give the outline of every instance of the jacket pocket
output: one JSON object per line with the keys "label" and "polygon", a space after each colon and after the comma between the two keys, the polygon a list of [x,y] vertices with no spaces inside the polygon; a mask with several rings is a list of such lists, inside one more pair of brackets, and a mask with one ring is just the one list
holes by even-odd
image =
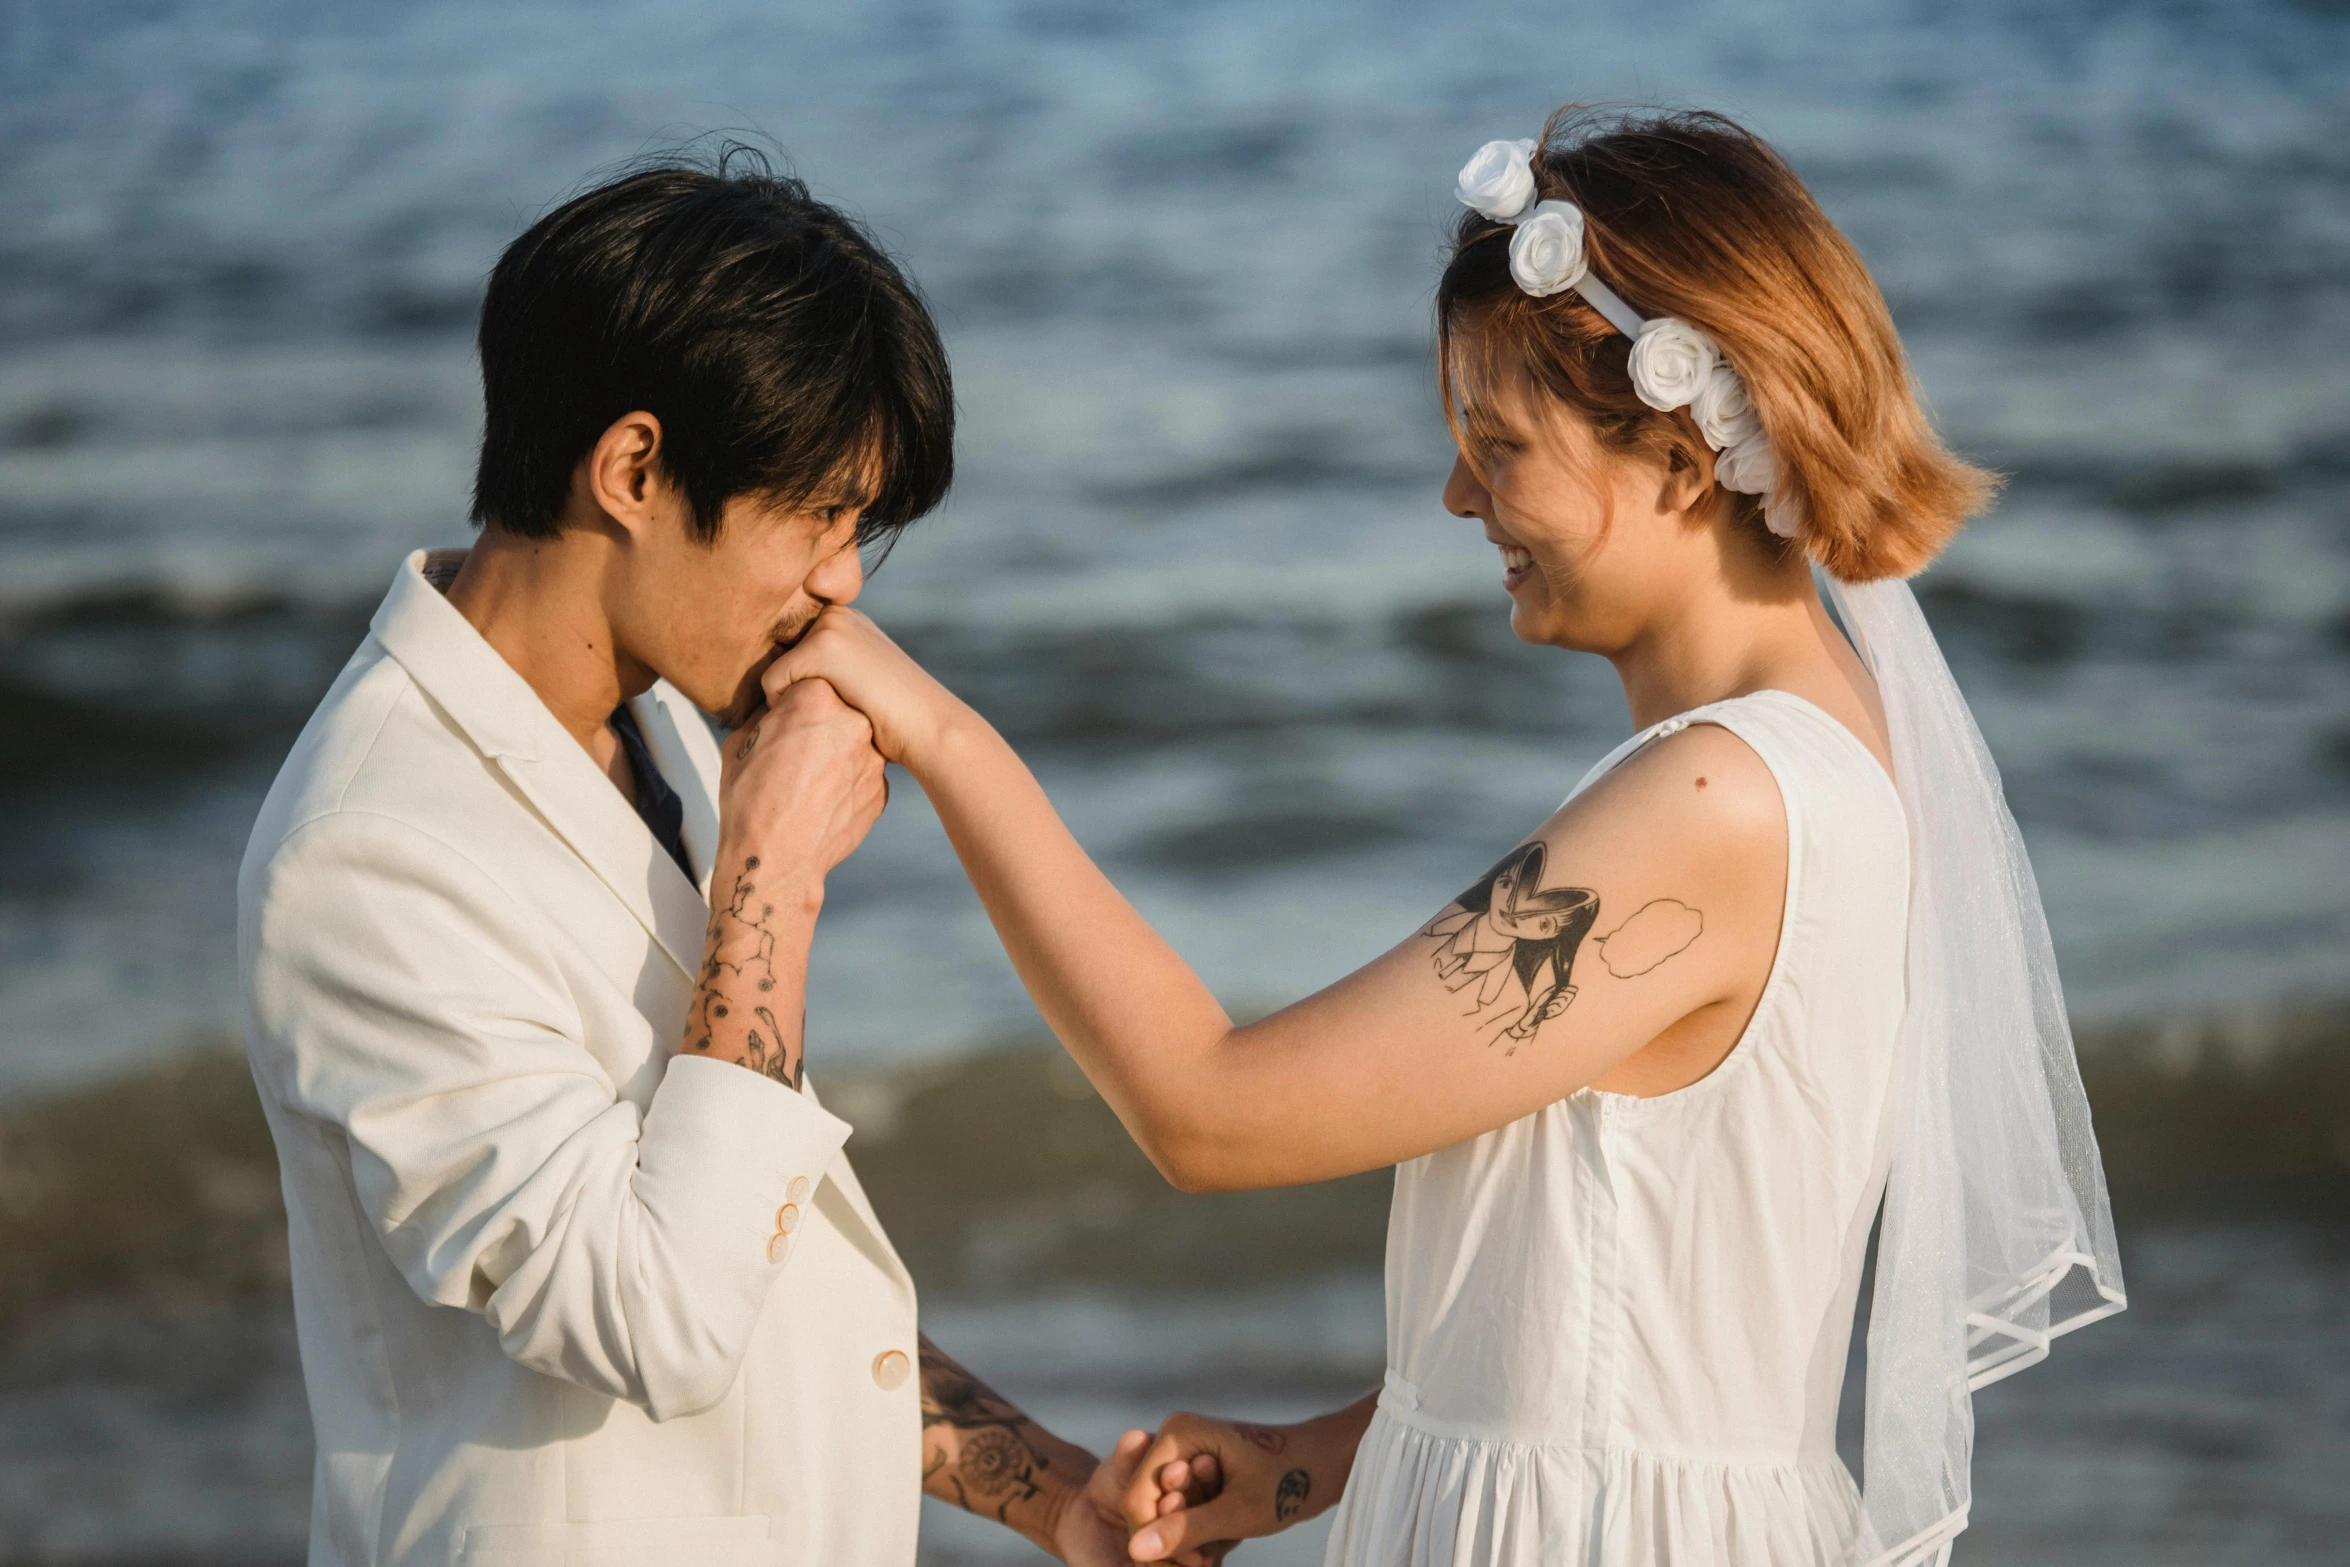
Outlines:
{"label": "jacket pocket", "polygon": [[465,1529],[458,1557],[459,1567],[770,1567],[775,1559],[767,1515],[606,1520],[546,1525],[478,1525]]}

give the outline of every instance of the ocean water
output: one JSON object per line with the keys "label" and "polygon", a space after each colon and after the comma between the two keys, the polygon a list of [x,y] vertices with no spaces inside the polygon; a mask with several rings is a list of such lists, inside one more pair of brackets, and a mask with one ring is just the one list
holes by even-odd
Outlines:
{"label": "ocean water", "polygon": [[[406,550],[459,542],[477,412],[468,336],[482,278],[502,243],[596,169],[717,127],[755,131],[907,258],[941,313],[959,377],[963,476],[948,507],[904,538],[866,605],[983,707],[1035,762],[1078,833],[1236,1007],[1278,1004],[1383,949],[1539,817],[1627,722],[1604,665],[1513,642],[1492,551],[1436,503],[1449,454],[1428,377],[1428,307],[1455,166],[1485,138],[1528,134],[1565,98],[1719,106],[1777,140],[1879,271],[1937,413],[1960,448],[2013,476],[2005,500],[1921,584],[2036,853],[2076,1011],[2097,1018],[2240,1010],[2350,993],[2350,351],[2350,11],[2320,1],[1519,4],[649,3],[18,0],[0,7],[0,810],[0,1093],[83,1078],[234,1027],[232,873],[260,792]],[[911,788],[835,884],[816,958],[811,1051],[819,1065],[930,1058],[1031,1029],[1034,1019]]]}

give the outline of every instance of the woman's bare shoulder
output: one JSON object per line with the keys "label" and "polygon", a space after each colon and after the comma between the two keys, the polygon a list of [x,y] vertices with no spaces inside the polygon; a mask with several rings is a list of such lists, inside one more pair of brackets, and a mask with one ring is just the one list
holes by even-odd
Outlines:
{"label": "woman's bare shoulder", "polygon": [[1785,809],[1776,777],[1761,756],[1732,730],[1717,724],[1698,722],[1646,744],[1570,803],[1561,813],[1567,820],[1583,815],[1594,827],[1606,823],[1618,831],[1667,831],[1678,847],[1705,853],[1783,854],[1786,831]]}

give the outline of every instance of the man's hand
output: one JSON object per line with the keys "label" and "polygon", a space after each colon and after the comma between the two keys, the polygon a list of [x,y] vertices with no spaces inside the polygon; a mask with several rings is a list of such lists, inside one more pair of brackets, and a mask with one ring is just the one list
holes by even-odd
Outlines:
{"label": "man's hand", "polygon": [[827,873],[860,844],[887,802],[884,762],[871,743],[871,726],[820,679],[795,683],[723,742],[719,795],[720,839],[711,879],[712,907],[696,994],[688,1014],[684,1051],[737,1062],[796,1090],[802,1077],[806,961]]}
{"label": "man's hand", "polygon": [[1058,1497],[1059,1511],[1049,1532],[1052,1554],[1071,1567],[1129,1567],[1128,1530],[1119,1511],[1121,1499],[1136,1474],[1139,1461],[1150,1440],[1149,1432],[1128,1431],[1108,1457],[1095,1466],[1082,1491],[1067,1492]]}
{"label": "man's hand", "polygon": [[[1122,1512],[1126,1497],[1140,1475],[1142,1459],[1154,1440],[1151,1433],[1140,1429],[1127,1431],[1091,1474],[1081,1495],[1072,1500],[1055,1532],[1056,1554],[1070,1564],[1101,1562],[1106,1567],[1130,1567],[1129,1526]],[[1177,1466],[1168,1465],[1168,1482],[1160,1505],[1166,1511],[1207,1501],[1215,1493],[1213,1459],[1177,1472]]]}
{"label": "man's hand", "polygon": [[814,679],[829,682],[840,696],[871,720],[875,746],[887,757],[919,775],[941,732],[965,709],[962,703],[860,612],[837,606],[826,609],[792,647],[771,664],[762,679],[771,703],[794,684]]}
{"label": "man's hand", "polygon": [[1007,1525],[1071,1567],[1126,1567],[1128,1531],[1118,1512],[1119,1501],[1133,1479],[1149,1434],[1131,1431],[1106,1462],[1098,1463],[1088,1451],[1053,1436],[924,1337],[920,1340],[923,1488],[927,1494]]}
{"label": "man's hand", "polygon": [[809,679],[772,689],[769,705],[723,741],[719,805],[721,828],[720,871],[728,867],[727,847],[759,856],[769,886],[809,891],[820,899],[824,875],[854,851],[879,816],[887,800],[884,759],[875,748],[872,725],[822,679]]}

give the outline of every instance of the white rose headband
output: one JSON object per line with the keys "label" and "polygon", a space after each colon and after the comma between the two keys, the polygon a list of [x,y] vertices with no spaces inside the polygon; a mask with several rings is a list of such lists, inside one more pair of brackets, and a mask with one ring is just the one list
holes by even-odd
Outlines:
{"label": "white rose headband", "polygon": [[1800,514],[1792,501],[1777,496],[1773,450],[1743,382],[1710,335],[1677,318],[1644,319],[1590,271],[1584,251],[1585,215],[1571,201],[1534,200],[1533,140],[1488,141],[1460,171],[1456,191],[1459,201],[1491,220],[1516,227],[1508,251],[1512,277],[1529,296],[1546,297],[1572,288],[1632,342],[1628,367],[1637,396],[1659,412],[1688,407],[1706,442],[1717,453],[1716,478],[1727,490],[1765,496],[1764,518],[1772,533],[1791,538],[1800,530]]}

